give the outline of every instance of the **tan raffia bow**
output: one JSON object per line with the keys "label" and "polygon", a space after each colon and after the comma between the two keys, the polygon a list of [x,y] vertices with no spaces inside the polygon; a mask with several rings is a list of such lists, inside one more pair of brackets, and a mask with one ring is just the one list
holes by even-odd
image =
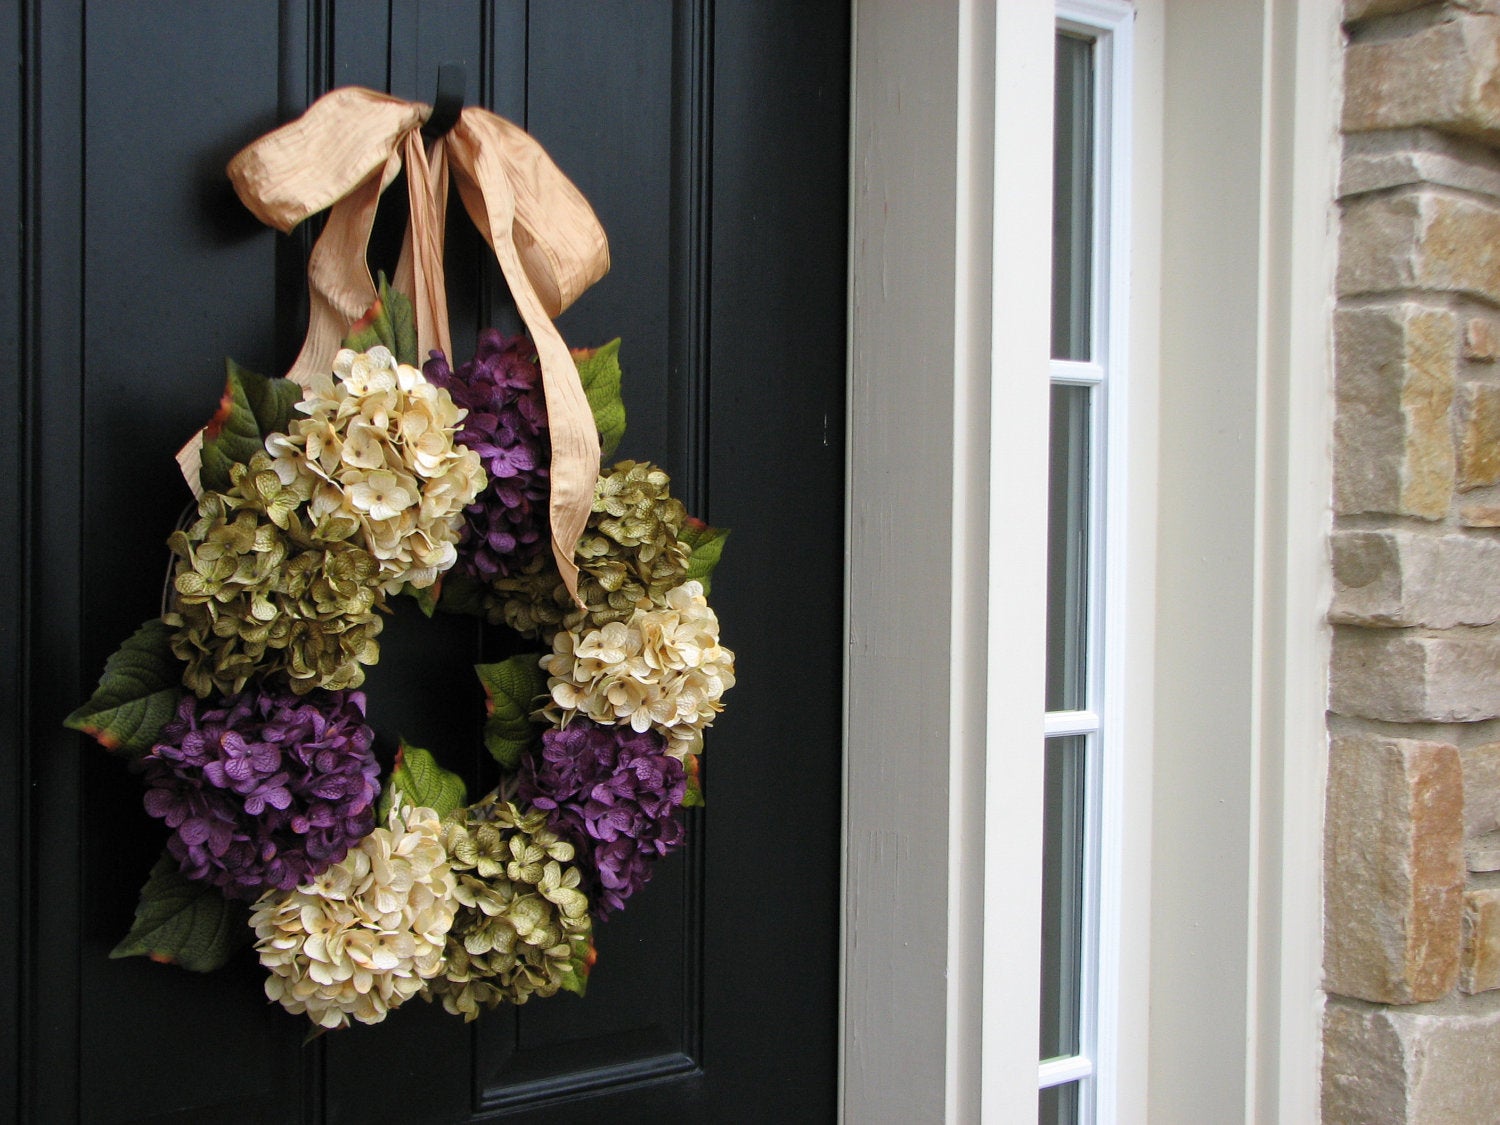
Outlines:
{"label": "tan raffia bow", "polygon": [[[411,218],[395,274],[394,287],[412,297],[420,356],[437,347],[452,359],[442,258],[449,177],[453,177],[469,215],[494,252],[522,319],[534,341],[541,366],[551,439],[550,514],[553,552],[569,592],[576,598],[578,570],[572,553],[590,512],[600,457],[598,433],[572,357],[552,321],[609,269],[606,236],[588,203],[534,139],[513,124],[479,107],[466,107],[449,133],[425,146],[420,131],[430,107],[358,87],[344,87],[319,98],[300,118],[260,138],[233,157],[226,171],[242,201],[263,222],[285,233],[314,213],[329,208],[327,223],[309,258],[310,318],[306,342],[287,377],[305,385],[317,372],[327,372],[350,326],[369,310],[377,296],[365,257],[378,199],[406,163]],[[196,490],[199,435],[178,457]]]}

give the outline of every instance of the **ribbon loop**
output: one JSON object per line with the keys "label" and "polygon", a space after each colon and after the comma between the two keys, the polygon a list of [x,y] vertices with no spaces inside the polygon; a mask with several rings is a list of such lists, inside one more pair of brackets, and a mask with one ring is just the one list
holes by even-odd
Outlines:
{"label": "ribbon loop", "polygon": [[[396,285],[414,301],[420,352],[439,347],[452,358],[442,257],[450,172],[469,214],[495,254],[521,316],[536,345],[543,378],[552,447],[550,512],[553,554],[569,591],[577,599],[577,570],[572,553],[590,512],[600,455],[597,431],[572,357],[552,321],[609,269],[607,239],[589,204],[535,140],[515,125],[479,107],[465,107],[452,131],[425,148],[419,132],[431,109],[359,87],[344,87],[319,98],[300,118],[260,138],[234,157],[227,172],[244,204],[265,223],[285,233],[316,212],[329,209],[329,219],[309,259],[310,316],[306,342],[288,377],[304,383],[314,374],[327,372],[350,325],[367,311],[376,296],[365,257],[376,204],[405,162],[411,215],[396,273]],[[189,468],[201,444],[201,433],[178,456],[196,492],[198,475]]]}

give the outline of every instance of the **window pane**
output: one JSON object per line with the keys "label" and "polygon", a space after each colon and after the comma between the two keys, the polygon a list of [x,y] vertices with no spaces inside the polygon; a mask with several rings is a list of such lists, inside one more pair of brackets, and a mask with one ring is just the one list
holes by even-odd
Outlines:
{"label": "window pane", "polygon": [[1085,783],[1087,736],[1064,736],[1047,739],[1044,788],[1043,915],[1041,983],[1040,1059],[1077,1055],[1080,1048],[1080,1014],[1085,832]]}
{"label": "window pane", "polygon": [[1040,1093],[1039,1125],[1075,1125],[1079,1119],[1079,1083],[1076,1081],[1044,1089]]}
{"label": "window pane", "polygon": [[1059,34],[1056,41],[1054,148],[1052,352],[1056,359],[1085,360],[1090,359],[1091,301],[1092,187],[1093,41],[1078,36]]}
{"label": "window pane", "polygon": [[1051,389],[1046,700],[1047,711],[1084,709],[1087,705],[1086,690],[1088,622],[1087,606],[1089,499],[1090,387],[1058,384]]}

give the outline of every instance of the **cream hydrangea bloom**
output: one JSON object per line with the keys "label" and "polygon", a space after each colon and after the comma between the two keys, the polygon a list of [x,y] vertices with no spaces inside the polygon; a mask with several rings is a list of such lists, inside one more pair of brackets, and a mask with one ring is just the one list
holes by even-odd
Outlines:
{"label": "cream hydrangea bloom", "polygon": [[722,709],[721,695],[734,685],[733,653],[719,644],[719,623],[704,597],[701,584],[694,579],[667,591],[664,605],[639,606],[629,618],[580,635],[568,630],[557,632],[553,652],[540,660],[549,675],[547,717],[563,726],[577,713],[604,724],[629,724],[636,732],[655,728],[667,737],[669,753],[682,758],[701,749],[702,731]]}
{"label": "cream hydrangea bloom", "polygon": [[292,422],[289,433],[268,436],[265,446],[285,487],[299,484],[310,494],[309,509],[314,521],[337,511],[358,520],[370,550],[380,563],[382,589],[393,594],[407,583],[419,588],[431,586],[457,559],[456,546],[463,524],[463,510],[488,484],[477,453],[453,442],[456,429],[468,412],[455,406],[447,390],[431,385],[415,367],[398,364],[389,350],[379,345],[361,354],[345,348],[335,356],[332,375],[317,376],[306,389],[298,409],[309,416]]}
{"label": "cream hydrangea bloom", "polygon": [[261,962],[271,972],[264,987],[268,996],[296,1015],[304,1013],[321,1028],[345,1027],[351,1017],[369,1025],[378,1022],[444,970],[443,951],[456,914],[455,880],[443,842],[441,820],[430,807],[393,811],[388,826],[378,827],[349,851],[346,858],[310,882],[289,892],[272,891],[257,901],[251,921]]}

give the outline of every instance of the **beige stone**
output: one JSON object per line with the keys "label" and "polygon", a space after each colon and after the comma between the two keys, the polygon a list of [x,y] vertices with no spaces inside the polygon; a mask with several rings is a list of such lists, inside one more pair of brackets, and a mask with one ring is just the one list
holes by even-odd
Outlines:
{"label": "beige stone", "polygon": [[1492,832],[1487,834],[1466,839],[1465,844],[1465,858],[1468,871],[1476,873],[1485,873],[1500,870],[1500,832]]}
{"label": "beige stone", "polygon": [[1325,832],[1324,983],[1329,992],[1371,1001],[1404,1004],[1436,999],[1452,991],[1458,975],[1464,873],[1462,779],[1457,748],[1442,743],[1366,735],[1335,738],[1331,744]]}
{"label": "beige stone", "polygon": [[1474,839],[1500,832],[1500,742],[1491,742],[1482,745],[1465,748],[1461,752],[1464,786],[1464,817],[1466,837]]}
{"label": "beige stone", "polygon": [[1369,18],[1402,13],[1439,4],[1456,11],[1495,12],[1500,9],[1500,0],[1344,0],[1344,21],[1348,23]]}
{"label": "beige stone", "polygon": [[1413,9],[1432,2],[1432,0],[1345,0],[1343,18],[1347,23],[1371,17],[1396,13]]}
{"label": "beige stone", "polygon": [[1450,311],[1404,302],[1399,304],[1337,311],[1335,318],[1336,373],[1335,462],[1335,504],[1339,514],[1386,513],[1436,520],[1448,515],[1454,486],[1455,452],[1449,415],[1456,373],[1458,320]]}
{"label": "beige stone", "polygon": [[1339,293],[1344,296],[1397,292],[1414,289],[1465,294],[1500,305],[1500,204],[1434,189],[1357,197],[1345,206],[1340,234]]}
{"label": "beige stone", "polygon": [[1495,528],[1500,527],[1500,505],[1492,504],[1473,504],[1462,507],[1460,514],[1460,521],[1464,526],[1474,528]]}
{"label": "beige stone", "polygon": [[1330,998],[1324,1012],[1324,1047],[1322,1065],[1322,1125],[1364,1125],[1405,1122],[1410,1089],[1403,1042],[1383,1009]]}
{"label": "beige stone", "polygon": [[1459,986],[1464,992],[1472,994],[1500,987],[1500,890],[1486,888],[1467,891],[1464,896],[1462,955],[1460,965]]}
{"label": "beige stone", "polygon": [[1464,490],[1500,483],[1500,385],[1484,383],[1469,383],[1462,387],[1460,395],[1461,438],[1459,444],[1457,466],[1457,488]]}
{"label": "beige stone", "polygon": [[1474,362],[1493,363],[1500,355],[1500,333],[1491,319],[1477,317],[1469,319],[1465,326],[1464,341],[1464,357]]}
{"label": "beige stone", "polygon": [[1500,543],[1489,537],[1456,534],[1434,535],[1403,531],[1358,531],[1337,531],[1331,539],[1335,591],[1329,619],[1337,623],[1380,627],[1486,625],[1500,620]]}
{"label": "beige stone", "polygon": [[1346,51],[1343,127],[1348,132],[1429,125],[1462,134],[1500,139],[1500,23],[1490,14],[1464,13],[1403,36],[1352,43]]}
{"label": "beige stone", "polygon": [[1424,637],[1409,629],[1367,629],[1340,625],[1335,631],[1330,676],[1330,708],[1338,714],[1394,722],[1470,722],[1500,717],[1500,638],[1493,634],[1464,630]]}
{"label": "beige stone", "polygon": [[1500,1101],[1500,1009],[1486,998],[1473,1000],[1453,1011],[1418,1011],[1384,1008],[1334,999],[1325,1008],[1321,1125],[1494,1125]]}
{"label": "beige stone", "polygon": [[1424,128],[1415,128],[1346,135],[1343,142],[1339,178],[1339,198],[1346,199],[1363,193],[1423,185],[1451,187],[1468,194],[1500,196],[1500,161],[1492,147],[1473,139]]}

